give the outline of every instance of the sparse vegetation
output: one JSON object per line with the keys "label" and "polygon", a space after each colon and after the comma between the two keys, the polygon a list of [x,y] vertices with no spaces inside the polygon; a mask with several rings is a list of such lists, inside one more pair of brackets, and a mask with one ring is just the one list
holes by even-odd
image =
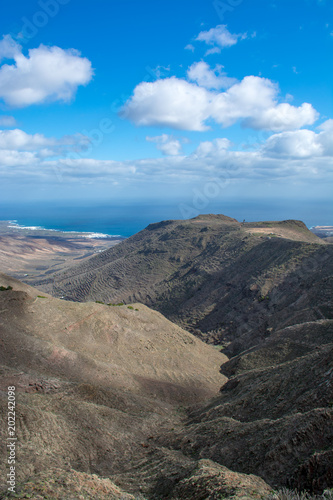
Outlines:
{"label": "sparse vegetation", "polygon": [[286,488],[283,488],[277,491],[273,491],[270,495],[265,498],[265,500],[333,500],[333,489],[325,490],[322,495],[313,495],[307,492],[303,491],[304,492],[299,492],[295,490],[290,490]]}
{"label": "sparse vegetation", "polygon": [[258,299],[259,302],[266,301],[268,301],[270,299],[269,295],[264,295],[266,296],[261,295]]}
{"label": "sparse vegetation", "polygon": [[41,295],[37,295],[38,298],[48,298],[45,296]]}

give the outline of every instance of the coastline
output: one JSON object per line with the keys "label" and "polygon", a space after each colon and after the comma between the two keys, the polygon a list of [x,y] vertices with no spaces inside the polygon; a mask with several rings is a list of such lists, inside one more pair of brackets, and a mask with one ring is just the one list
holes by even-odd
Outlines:
{"label": "coastline", "polygon": [[0,225],[0,265],[1,271],[28,284],[45,283],[51,281],[54,274],[67,268],[115,245],[124,239],[121,235],[109,235],[104,233],[71,231],[63,231],[55,229],[49,229],[39,226],[22,226],[16,220],[6,221],[1,220]]}
{"label": "coastline", "polygon": [[19,224],[17,220],[0,220],[0,236],[4,235],[4,234],[12,236],[20,235],[34,237],[50,237],[73,238],[106,239],[114,240],[115,239],[123,239],[124,237],[118,234],[109,234],[92,231],[63,230],[59,229],[46,228],[42,226],[34,226]]}

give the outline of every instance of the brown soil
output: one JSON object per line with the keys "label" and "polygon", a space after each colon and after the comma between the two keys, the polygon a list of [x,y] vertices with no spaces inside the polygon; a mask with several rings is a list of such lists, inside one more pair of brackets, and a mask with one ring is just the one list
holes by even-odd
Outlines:
{"label": "brown soil", "polygon": [[256,344],[277,330],[290,325],[333,317],[332,293],[333,257],[333,247],[311,233],[301,221],[292,221],[247,223],[242,224],[233,219],[220,215],[203,215],[188,221],[166,221],[149,226],[144,230],[116,246],[62,273],[55,275],[41,286],[55,296],[65,296],[77,301],[96,300],[107,302],[141,302],[157,310],[174,322],[207,342],[227,347],[226,354],[231,357]]}

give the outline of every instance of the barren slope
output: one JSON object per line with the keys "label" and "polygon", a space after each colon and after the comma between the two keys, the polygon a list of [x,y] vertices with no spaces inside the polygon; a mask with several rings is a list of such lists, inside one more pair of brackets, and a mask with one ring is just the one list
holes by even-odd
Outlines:
{"label": "barren slope", "polygon": [[111,249],[63,273],[56,275],[53,280],[39,284],[54,295],[67,297],[73,300],[100,300],[106,302],[141,302],[159,311],[171,320],[209,342],[225,345],[231,344],[226,352],[230,357],[257,343],[278,328],[303,322],[333,317],[332,301],[333,247],[325,243],[310,232],[301,221],[266,222],[241,224],[234,219],[220,215],[203,215],[187,221],[166,221],[154,224]]}
{"label": "barren slope", "polygon": [[3,287],[12,286],[13,290],[0,291],[0,316],[2,335],[2,346],[0,361],[18,369],[32,367],[34,363],[38,364],[39,373],[65,375],[67,380],[82,380],[102,386],[109,386],[111,381],[114,388],[133,390],[136,394],[160,396],[164,399],[188,401],[207,397],[215,393],[226,379],[223,375],[219,375],[219,367],[227,358],[166,319],[160,313],[151,310],[141,304],[134,304],[130,306],[109,306],[93,303],[72,303],[44,295],[32,288],[4,275],[0,275],[0,280]]}
{"label": "barren slope", "polygon": [[[267,497],[271,486],[287,485],[317,492],[333,486],[332,413],[332,321],[321,320],[285,329],[274,334],[255,348],[229,361],[225,356],[141,304],[130,306],[110,306],[92,303],[72,303],[53,298],[4,275],[0,275],[0,406],[2,434],[6,436],[7,386],[16,385],[17,476],[19,497],[42,499],[50,498],[127,498],[159,500],[200,500],[204,498],[261,499]],[[5,479],[6,447],[1,447],[1,477]],[[228,381],[218,370],[222,363],[222,371],[235,376]],[[187,410],[182,406],[189,403],[191,407]]]}
{"label": "barren slope", "polygon": [[226,374],[237,373],[221,389],[220,396],[189,411],[186,425],[159,442],[173,442],[174,449],[194,458],[209,458],[236,471],[244,473],[256,473],[275,487],[283,485],[293,488],[308,489],[315,494],[333,486],[333,321],[324,320],[288,328],[277,333],[269,340],[231,360],[221,367]]}
{"label": "barren slope", "polygon": [[[172,477],[175,466],[172,451],[166,454],[152,443],[155,438],[180,425],[182,413],[175,404],[199,401],[217,393],[220,385],[227,380],[219,371],[219,367],[227,358],[147,307],[107,306],[93,303],[79,304],[62,301],[42,294],[32,287],[0,274],[0,406],[2,436],[6,436],[7,387],[16,386],[16,423],[17,451],[16,464],[17,498],[55,499],[66,498],[115,499],[162,498],[158,491],[166,476]],[[228,498],[240,498],[238,494],[250,491],[254,499],[271,490],[260,478],[235,474],[211,462],[204,467],[205,483],[193,498],[200,498],[203,489],[219,493],[228,490]],[[179,455],[180,480],[188,478],[189,487],[193,472],[203,474],[198,462]],[[6,446],[4,441],[1,448],[1,471],[0,498],[6,498]],[[123,483],[121,477],[126,467],[137,471],[137,475],[126,481],[122,490],[112,482]],[[164,457],[164,469],[159,469],[161,453]],[[133,492],[135,496],[125,493],[126,489]],[[240,478],[241,486],[234,487]]]}

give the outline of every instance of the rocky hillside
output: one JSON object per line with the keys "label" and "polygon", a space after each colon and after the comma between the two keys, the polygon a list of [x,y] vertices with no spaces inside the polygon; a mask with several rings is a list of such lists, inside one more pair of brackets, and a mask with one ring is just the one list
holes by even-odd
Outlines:
{"label": "rocky hillside", "polygon": [[12,286],[13,290],[4,290],[0,292],[2,341],[1,360],[13,368],[38,366],[38,371],[46,376],[65,374],[66,379],[74,382],[83,380],[88,384],[96,384],[100,387],[109,386],[111,379],[113,388],[131,391],[143,396],[161,397],[165,400],[187,402],[205,399],[218,391],[222,383],[226,382],[226,377],[219,373],[220,364],[228,360],[226,356],[205,344],[169,321],[160,314],[141,304],[133,304],[129,306],[109,306],[93,303],[80,304],[52,298],[33,288],[0,274],[2,287]]}
{"label": "rocky hillside", "polygon": [[[170,322],[159,313],[137,303],[117,306],[59,300],[4,275],[0,275],[0,388],[1,434],[7,436],[7,386],[15,386],[16,397],[17,475],[17,498],[54,499],[73,498],[78,499],[195,500],[225,498],[237,500],[269,498],[271,489],[287,486],[319,493],[333,487],[332,448],[333,321],[323,319],[277,330],[253,348],[231,359]],[[2,445],[0,498],[10,498],[6,492],[6,447]]]}
{"label": "rocky hillside", "polygon": [[[228,379],[219,372],[220,364],[227,360],[226,356],[170,322],[159,313],[139,304],[128,306],[109,306],[93,303],[78,304],[52,298],[1,273],[0,278],[0,388],[1,436],[7,436],[7,390],[14,385],[16,396],[16,419],[17,455],[16,466],[17,498],[78,498],[109,499],[154,498],[156,488],[164,474],[172,475],[176,464],[174,454],[152,444],[155,438],[181,425],[183,405],[196,403],[216,395],[220,387]],[[269,492],[270,488],[262,479],[239,474],[241,484],[234,489],[238,476],[212,462],[203,471],[212,470],[219,480],[206,479],[207,487],[219,492],[226,488],[224,478],[230,475],[230,491],[246,491],[251,488],[259,498],[261,492]],[[199,462],[185,457],[177,458],[182,464],[182,478],[202,473]],[[1,498],[6,498],[7,449],[3,442],[1,449]],[[124,470],[139,467],[139,474],[121,489],[113,483]],[[165,463],[164,469],[144,479],[146,472],[139,464],[148,462],[150,471],[157,467],[162,455]],[[153,449],[156,456],[150,458]]]}
{"label": "rocky hillside", "polygon": [[256,473],[274,486],[281,485],[318,492],[333,485],[333,320],[323,320],[287,328],[275,333],[268,341],[222,365],[222,372],[232,377],[221,389],[221,396],[189,410],[186,427],[166,439],[169,445],[172,440],[174,448],[192,457],[210,459],[243,473]]}
{"label": "rocky hillside", "polygon": [[98,300],[107,303],[130,302],[141,302],[159,311],[169,319],[208,342],[223,345],[228,356],[234,356],[258,343],[276,330],[295,324],[333,317],[331,294],[333,269],[333,247],[311,233],[301,221],[242,223],[222,215],[203,215],[187,221],[167,221],[149,225],[146,229],[108,250],[66,271],[37,284],[53,295],[77,301]]}

